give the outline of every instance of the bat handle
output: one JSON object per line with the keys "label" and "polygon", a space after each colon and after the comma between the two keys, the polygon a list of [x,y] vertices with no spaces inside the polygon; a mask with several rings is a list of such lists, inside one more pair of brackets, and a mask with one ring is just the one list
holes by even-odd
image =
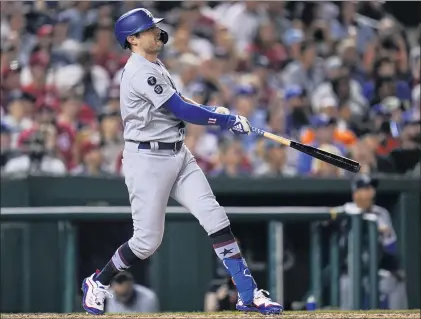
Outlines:
{"label": "bat handle", "polygon": [[251,131],[256,134],[262,136],[264,136],[265,131],[261,129],[255,127],[251,127]]}
{"label": "bat handle", "polygon": [[263,136],[267,138],[277,142],[286,146],[290,146],[291,145],[291,141],[290,140],[265,131],[261,129],[255,127],[251,127],[251,131],[258,135]]}

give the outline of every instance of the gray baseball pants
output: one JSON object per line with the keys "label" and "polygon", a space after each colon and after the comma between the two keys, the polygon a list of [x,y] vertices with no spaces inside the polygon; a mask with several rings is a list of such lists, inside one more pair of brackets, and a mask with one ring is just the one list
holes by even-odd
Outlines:
{"label": "gray baseball pants", "polygon": [[163,237],[165,220],[165,213],[168,200],[170,196],[194,215],[205,230],[210,235],[226,227],[230,224],[224,209],[218,204],[207,180],[192,154],[184,144],[179,151],[153,149],[149,150],[139,149],[135,143],[126,142],[123,154],[123,170],[131,204],[133,224],[133,236],[128,242],[130,248],[138,258],[145,259],[152,255],[160,245]]}

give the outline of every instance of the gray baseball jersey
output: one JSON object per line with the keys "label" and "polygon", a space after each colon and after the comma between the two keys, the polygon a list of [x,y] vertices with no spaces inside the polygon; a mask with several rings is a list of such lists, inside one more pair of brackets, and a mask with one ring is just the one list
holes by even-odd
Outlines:
{"label": "gray baseball jersey", "polygon": [[120,105],[122,118],[124,126],[124,139],[136,141],[149,141],[172,142],[181,141],[184,137],[184,123],[161,106],[177,91],[169,73],[160,61],[153,63],[138,54],[132,53],[121,75],[120,94]]}
{"label": "gray baseball jersey", "polygon": [[[206,178],[190,151],[184,144],[179,151],[159,149],[158,142],[172,143],[182,140],[184,136],[184,122],[178,119],[162,106],[173,94],[177,94],[176,89],[168,72],[160,61],[153,63],[136,54],[132,54],[124,69],[120,89],[121,111],[124,127],[124,137],[126,141],[123,153],[122,167],[131,205],[134,233],[128,244],[134,254],[141,259],[147,258],[154,253],[161,243],[164,230],[166,205],[170,196],[192,213],[209,235],[228,226],[229,222],[224,209],[218,204]],[[150,149],[139,149],[137,142],[150,142]]]}

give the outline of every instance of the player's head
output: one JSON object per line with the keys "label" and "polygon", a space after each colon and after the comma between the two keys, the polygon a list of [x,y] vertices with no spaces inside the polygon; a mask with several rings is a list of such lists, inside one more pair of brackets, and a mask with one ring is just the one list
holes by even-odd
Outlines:
{"label": "player's head", "polygon": [[368,209],[373,203],[376,193],[376,188],[378,184],[378,180],[373,178],[368,175],[363,174],[359,175],[354,179],[352,184],[353,198],[354,201],[357,206],[363,209]]}
{"label": "player's head", "polygon": [[163,18],[154,18],[148,10],[143,8],[134,9],[126,13],[119,18],[116,23],[114,32],[117,39],[122,48],[128,48],[134,51],[143,51],[150,54],[158,53],[162,47],[168,40],[168,33],[157,27],[157,24],[163,21]]}
{"label": "player's head", "polygon": [[128,272],[124,271],[116,275],[111,282],[111,286],[113,290],[115,298],[116,298],[119,302],[124,303],[128,302],[131,298],[133,294],[134,290],[134,279],[132,274]]}

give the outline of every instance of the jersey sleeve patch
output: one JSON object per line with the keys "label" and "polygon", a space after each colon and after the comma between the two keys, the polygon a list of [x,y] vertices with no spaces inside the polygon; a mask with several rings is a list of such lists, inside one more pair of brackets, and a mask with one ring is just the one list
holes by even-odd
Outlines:
{"label": "jersey sleeve patch", "polygon": [[163,89],[161,85],[157,85],[154,87],[154,91],[155,93],[160,95],[161,93],[162,95]]}
{"label": "jersey sleeve patch", "polygon": [[154,86],[157,82],[157,80],[154,76],[150,76],[149,78],[148,76],[147,82],[150,86]]}

